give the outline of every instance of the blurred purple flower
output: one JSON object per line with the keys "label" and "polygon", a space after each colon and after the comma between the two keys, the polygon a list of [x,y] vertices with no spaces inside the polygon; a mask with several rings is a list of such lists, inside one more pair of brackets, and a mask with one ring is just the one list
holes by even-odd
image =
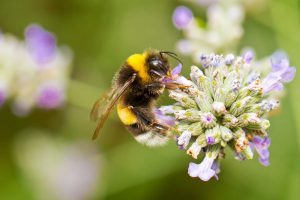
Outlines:
{"label": "blurred purple flower", "polygon": [[49,109],[56,108],[62,105],[64,101],[65,96],[64,95],[64,89],[56,85],[44,85],[46,86],[41,86],[39,91],[38,94],[37,105],[41,108]]}
{"label": "blurred purple flower", "polygon": [[216,176],[217,179],[217,174],[219,170],[217,163],[214,164],[215,159],[210,157],[206,154],[206,155],[203,161],[199,164],[191,163],[189,164],[188,173],[191,177],[197,177],[204,181],[207,181],[214,176]]}
{"label": "blurred purple flower", "polygon": [[244,61],[248,64],[250,64],[254,57],[254,52],[250,50],[248,50],[243,53],[243,57]]}
{"label": "blurred purple flower", "polygon": [[263,88],[263,92],[266,93],[270,92],[274,90],[279,90],[283,89],[283,85],[282,82],[291,82],[294,78],[296,72],[296,68],[294,67],[290,67],[289,64],[289,60],[287,59],[272,59],[271,62],[272,68],[272,72],[268,74],[266,78],[263,80],[262,84]]}
{"label": "blurred purple flower", "polygon": [[25,35],[25,40],[28,47],[30,53],[36,62],[41,65],[45,64],[49,62],[54,58],[56,50],[56,40],[53,34],[47,31],[41,27],[37,25],[30,25],[26,28]]}
{"label": "blurred purple flower", "polygon": [[260,163],[264,165],[264,166],[268,166],[269,164],[269,151],[268,149],[270,145],[270,140],[268,136],[267,136],[263,138],[256,136],[254,136],[252,143],[252,145],[255,149],[259,155],[260,158],[259,159]]}
{"label": "blurred purple flower", "polygon": [[294,67],[290,67],[289,64],[289,60],[285,59],[284,59],[277,61],[271,60],[272,68],[272,72],[281,77],[282,82],[290,82],[292,81],[294,77],[296,72],[296,68]]}
{"label": "blurred purple flower", "polygon": [[188,8],[184,6],[180,6],[176,8],[173,14],[173,22],[176,27],[176,28],[181,29],[185,29],[189,23],[190,23],[193,18],[193,14],[191,10]]}

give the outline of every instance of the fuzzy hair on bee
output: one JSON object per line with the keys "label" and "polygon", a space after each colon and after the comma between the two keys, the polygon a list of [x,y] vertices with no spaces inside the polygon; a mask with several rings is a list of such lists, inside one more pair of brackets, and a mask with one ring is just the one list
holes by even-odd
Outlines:
{"label": "fuzzy hair on bee", "polygon": [[159,146],[165,144],[168,140],[167,132],[170,128],[168,124],[162,122],[156,118],[155,112],[155,105],[156,101],[162,94],[165,88],[174,88],[174,84],[170,83],[166,83],[163,81],[165,77],[171,79],[171,68],[168,56],[178,59],[174,53],[165,51],[152,50],[148,50],[143,53],[129,56],[116,74],[113,83],[112,89],[106,98],[101,98],[95,103],[90,115],[92,120],[99,120],[93,136],[93,140],[97,137],[104,124],[105,121],[115,105],[116,105],[118,115],[121,121],[137,141],[147,146]]}

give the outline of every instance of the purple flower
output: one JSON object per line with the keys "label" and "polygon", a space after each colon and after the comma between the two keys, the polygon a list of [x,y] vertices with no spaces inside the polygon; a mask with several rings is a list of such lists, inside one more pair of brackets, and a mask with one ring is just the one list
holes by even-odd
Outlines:
{"label": "purple flower", "polygon": [[175,124],[175,118],[170,116],[164,115],[162,111],[158,109],[154,109],[156,110],[154,111],[156,119],[161,123],[165,124],[169,126],[174,126]]}
{"label": "purple flower", "polygon": [[162,82],[165,83],[171,83],[175,81],[179,76],[180,73],[182,69],[182,64],[177,65],[174,69],[173,69],[171,73],[171,77],[165,77]]}
{"label": "purple flower", "polygon": [[268,166],[269,164],[269,151],[268,149],[270,145],[270,140],[268,136],[266,136],[263,138],[256,136],[254,136],[252,143],[252,145],[255,149],[259,155],[260,158],[259,159],[260,163],[264,165],[264,166]]}
{"label": "purple flower", "polygon": [[191,10],[184,6],[180,6],[176,8],[173,14],[173,22],[176,27],[176,28],[181,29],[185,29],[190,22],[191,22],[193,18],[193,14]]}
{"label": "purple flower", "polygon": [[28,26],[25,32],[25,40],[27,45],[29,49],[29,51],[33,58],[37,63],[41,65],[45,64],[49,62],[54,58],[56,51],[56,40],[53,34],[48,32],[41,27],[37,25],[31,25],[29,26]]}
{"label": "purple flower", "polygon": [[207,139],[207,143],[210,145],[215,144],[215,140],[212,136],[208,136]]}
{"label": "purple flower", "polygon": [[289,60],[285,59],[283,59],[276,62],[275,62],[271,60],[272,68],[272,72],[281,77],[281,81],[284,82],[290,82],[292,81],[294,77],[296,72],[296,68],[294,67],[290,67],[289,64]]}
{"label": "purple flower", "polygon": [[248,64],[250,64],[253,58],[254,58],[254,54],[253,51],[249,50],[248,50],[243,53],[243,57],[244,61]]}
{"label": "purple flower", "polygon": [[63,88],[62,88],[57,85],[46,85],[41,87],[40,88],[38,92],[37,103],[37,104],[40,108],[51,109],[56,108],[62,105],[65,97]]}
{"label": "purple flower", "polygon": [[180,73],[182,69],[182,64],[177,65],[172,71],[171,74],[172,77],[177,77]]}
{"label": "purple flower", "polygon": [[215,161],[215,158],[209,157],[207,153],[203,161],[199,164],[191,163],[189,164],[188,173],[191,177],[197,177],[204,181],[207,181],[214,176],[217,178],[217,174],[220,171],[217,163],[213,162]]}
{"label": "purple flower", "polygon": [[294,77],[296,72],[296,68],[294,67],[289,67],[289,63],[288,60],[281,60],[280,62],[272,63],[272,72],[268,74],[266,78],[263,80],[262,84],[263,88],[263,92],[266,93],[270,92],[274,90],[279,90],[283,89],[283,85],[282,82],[288,82],[292,81]]}
{"label": "purple flower", "polygon": [[186,131],[183,132],[177,139],[177,145],[181,148],[186,149],[186,148],[188,145],[191,138],[192,134],[191,132],[186,130]]}

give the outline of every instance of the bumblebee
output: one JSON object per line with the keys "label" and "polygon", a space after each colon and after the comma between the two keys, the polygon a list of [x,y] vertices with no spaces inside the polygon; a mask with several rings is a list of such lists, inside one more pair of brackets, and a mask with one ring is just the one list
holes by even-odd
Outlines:
{"label": "bumblebee", "polygon": [[165,88],[169,89],[173,89],[177,87],[175,83],[162,81],[166,78],[172,79],[170,63],[169,64],[168,55],[180,61],[175,53],[166,51],[148,50],[141,54],[134,54],[127,58],[126,62],[121,66],[120,70],[116,74],[110,91],[106,97],[98,99],[95,103],[90,114],[91,119],[98,122],[98,123],[93,135],[93,139],[96,139],[110,113],[116,104],[118,116],[129,132],[131,132],[137,141],[147,146],[157,146],[165,144],[168,140],[166,132],[170,127],[157,119],[154,112],[155,110],[155,102],[163,92]]}

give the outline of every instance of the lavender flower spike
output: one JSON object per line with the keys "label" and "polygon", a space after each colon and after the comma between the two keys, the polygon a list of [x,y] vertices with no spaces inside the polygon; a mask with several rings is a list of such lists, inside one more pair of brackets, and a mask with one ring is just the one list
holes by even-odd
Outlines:
{"label": "lavender flower spike", "polygon": [[292,80],[295,74],[294,68],[290,67],[288,62],[284,61],[273,63],[273,70],[267,71],[263,73],[259,71],[251,53],[242,57],[231,55],[220,55],[210,54],[201,56],[201,67],[191,66],[190,80],[180,75],[171,81],[184,86],[170,91],[169,97],[177,101],[172,105],[164,106],[160,109],[165,114],[174,117],[176,125],[172,131],[177,135],[177,144],[182,149],[187,149],[186,153],[196,159],[201,152],[205,153],[205,158],[200,164],[190,163],[188,171],[189,175],[193,177],[198,177],[204,181],[208,181],[213,176],[217,177],[219,171],[219,160],[225,156],[224,150],[228,147],[232,150],[237,159],[242,160],[249,160],[253,158],[253,152],[255,149],[259,156],[259,161],[265,166],[269,165],[269,150],[270,140],[267,133],[270,126],[270,122],[267,118],[269,113],[273,110],[278,108],[280,103],[276,95],[271,91],[277,89],[283,89],[283,83]]}

